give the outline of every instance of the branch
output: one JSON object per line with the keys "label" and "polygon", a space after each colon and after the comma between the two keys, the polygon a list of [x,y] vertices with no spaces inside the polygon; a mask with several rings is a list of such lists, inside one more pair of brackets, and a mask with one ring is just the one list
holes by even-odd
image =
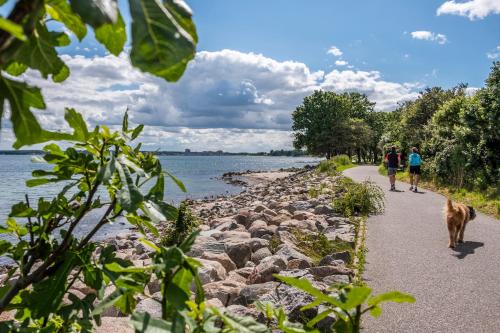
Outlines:
{"label": "branch", "polygon": [[78,251],[79,250],[85,246],[100,228],[104,225],[109,221],[108,216],[113,210],[116,204],[116,197],[109,206],[105,213],[103,215],[100,220],[87,236],[81,241],[78,247]]}

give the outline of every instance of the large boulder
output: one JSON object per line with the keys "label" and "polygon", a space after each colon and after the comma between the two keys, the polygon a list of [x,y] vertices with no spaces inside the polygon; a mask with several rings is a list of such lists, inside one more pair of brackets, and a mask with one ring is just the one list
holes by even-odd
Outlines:
{"label": "large boulder", "polygon": [[237,268],[235,264],[227,254],[228,253],[220,253],[204,252],[201,257],[203,259],[219,262],[224,268],[227,272],[229,272],[236,269]]}
{"label": "large boulder", "polygon": [[205,238],[200,237],[199,239],[196,239],[195,243],[187,254],[192,257],[198,257],[202,256],[204,252],[221,253],[225,253],[225,242],[218,241],[211,237],[203,237]]}
{"label": "large boulder", "polygon": [[234,240],[230,239],[229,241],[225,243],[225,251],[238,268],[245,267],[245,264],[250,260],[252,251],[249,244],[249,240]]}
{"label": "large boulder", "polygon": [[252,252],[254,252],[260,249],[260,248],[269,247],[269,243],[270,244],[268,240],[266,240],[259,238],[252,238],[248,241],[248,245],[250,246]]}
{"label": "large boulder", "polygon": [[323,215],[328,215],[333,213],[334,211],[330,206],[324,205],[319,205],[314,208],[314,214]]}
{"label": "large boulder", "polygon": [[321,279],[328,276],[333,275],[353,275],[353,270],[342,266],[314,266],[316,267],[311,267],[307,270],[317,278]]}

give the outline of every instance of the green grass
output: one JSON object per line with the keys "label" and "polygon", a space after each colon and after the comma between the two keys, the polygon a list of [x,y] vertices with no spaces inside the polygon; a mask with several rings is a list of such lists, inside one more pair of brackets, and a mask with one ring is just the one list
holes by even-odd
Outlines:
{"label": "green grass", "polygon": [[[449,197],[453,200],[472,206],[478,210],[497,219],[500,219],[500,199],[497,193],[488,193],[488,191],[475,191],[462,188],[455,188],[448,186],[438,185],[431,181],[421,178],[419,181],[419,187],[425,188]],[[396,175],[396,179],[403,182],[409,183],[410,179],[408,171],[406,170],[403,172],[398,172]],[[378,170],[381,175],[387,175],[387,171],[383,165],[381,165]]]}

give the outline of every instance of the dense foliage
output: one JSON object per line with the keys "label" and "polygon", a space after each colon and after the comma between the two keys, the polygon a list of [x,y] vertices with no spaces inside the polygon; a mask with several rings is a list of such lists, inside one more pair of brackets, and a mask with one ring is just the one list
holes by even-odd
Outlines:
{"label": "dense foliage", "polygon": [[439,87],[427,88],[414,100],[405,102],[392,112],[374,112],[372,103],[363,95],[355,93],[339,93],[323,91],[317,91],[305,98],[302,104],[294,111],[293,116],[296,148],[304,147],[311,153],[329,158],[338,154],[357,155],[357,160],[378,162],[378,157],[392,145],[396,145],[401,152],[408,154],[411,147],[415,146],[420,149],[424,162],[424,177],[432,179],[435,183],[473,189],[489,189],[493,192],[497,191],[500,178],[500,62],[494,62],[484,87],[469,95],[466,85],[461,84],[451,89],[444,89]]}
{"label": "dense foliage", "polygon": [[294,146],[298,149],[305,148],[312,154],[329,157],[341,154],[346,154],[350,157],[354,154],[360,159],[375,161],[379,159],[381,152],[377,145],[382,132],[385,114],[374,111],[374,103],[369,101],[366,95],[354,92],[342,93],[341,94],[329,91],[315,91],[312,95],[304,98],[303,102],[293,113]]}
{"label": "dense foliage", "polygon": [[[4,103],[8,102],[13,131],[16,137],[14,148],[54,140],[72,140],[71,135],[47,131],[42,128],[31,110],[47,108],[40,89],[29,85],[16,78],[29,69],[37,71],[46,79],[50,76],[55,83],[63,82],[70,74],[70,70],[58,53],[58,48],[69,45],[72,41],[65,31],[69,31],[81,41],[87,34],[89,27],[93,28],[95,38],[112,54],[117,55],[121,53],[127,40],[127,28],[118,8],[117,0],[18,0],[7,18],[0,17],[0,120],[4,113]],[[132,65],[145,72],[151,73],[170,81],[177,81],[181,76],[189,61],[194,57],[197,37],[190,11],[183,1],[128,0],[132,21],[130,29],[132,36],[130,58]],[[5,5],[6,1],[1,0],[0,5]]]}
{"label": "dense foliage", "polygon": [[414,101],[408,102],[401,106],[389,124],[383,138],[382,144],[396,144],[404,151],[413,146],[419,147],[424,160],[424,176],[439,184],[483,190],[487,188],[494,192],[500,180],[500,62],[494,62],[484,87],[470,95],[466,94],[466,88],[463,84],[446,91],[440,88],[427,89]]}

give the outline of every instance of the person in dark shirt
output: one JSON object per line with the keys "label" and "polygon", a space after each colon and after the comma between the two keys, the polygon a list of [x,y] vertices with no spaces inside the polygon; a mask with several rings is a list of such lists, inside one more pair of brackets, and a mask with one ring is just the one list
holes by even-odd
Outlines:
{"label": "person in dark shirt", "polygon": [[388,173],[390,184],[390,191],[394,191],[396,190],[395,185],[396,173],[400,162],[399,155],[396,150],[396,146],[392,146],[390,151],[387,155]]}

